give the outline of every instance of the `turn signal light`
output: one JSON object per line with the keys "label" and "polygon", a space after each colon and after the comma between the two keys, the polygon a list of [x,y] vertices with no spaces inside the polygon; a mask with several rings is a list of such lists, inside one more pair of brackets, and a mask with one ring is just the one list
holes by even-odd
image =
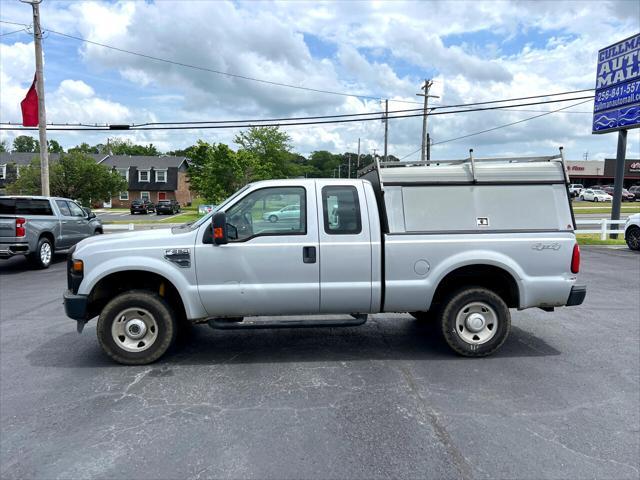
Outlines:
{"label": "turn signal light", "polygon": [[19,217],[15,219],[15,236],[18,237],[22,237],[26,236],[26,229],[25,225],[26,223],[26,219],[21,217]]}
{"label": "turn signal light", "polygon": [[214,230],[213,235],[214,233],[214,238],[219,239],[224,238],[224,232],[222,227],[218,227],[213,229]]}
{"label": "turn signal light", "polygon": [[574,245],[571,263],[571,272],[576,275],[579,271],[580,265],[580,251],[579,246],[577,243]]}
{"label": "turn signal light", "polygon": [[83,271],[83,261],[81,260],[73,260],[72,265],[72,271],[75,273],[82,273]]}

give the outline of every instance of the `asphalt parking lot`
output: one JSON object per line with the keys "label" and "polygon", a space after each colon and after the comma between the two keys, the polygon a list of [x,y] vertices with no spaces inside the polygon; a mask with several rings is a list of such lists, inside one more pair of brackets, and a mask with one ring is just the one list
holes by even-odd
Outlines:
{"label": "asphalt parking lot", "polygon": [[244,331],[215,331],[200,326],[191,340],[152,366],[122,367],[103,356],[95,337],[95,321],[79,336],[74,322],[65,317],[60,297],[65,287],[64,258],[45,271],[29,270],[22,258],[0,261],[0,477],[4,479],[43,478],[419,478],[593,478],[638,479],[640,475],[640,255],[628,250],[584,247],[581,280],[589,286],[585,305],[545,313],[537,309],[513,313],[512,334],[500,352],[487,359],[463,359],[452,354],[429,326],[421,326],[406,315],[377,315],[360,328]]}

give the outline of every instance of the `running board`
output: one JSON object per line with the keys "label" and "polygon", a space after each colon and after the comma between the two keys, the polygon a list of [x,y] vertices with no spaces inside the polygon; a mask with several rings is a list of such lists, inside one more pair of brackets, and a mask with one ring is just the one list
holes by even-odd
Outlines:
{"label": "running board", "polygon": [[331,327],[353,327],[362,325],[367,322],[368,314],[354,314],[351,319],[345,320],[291,320],[259,321],[246,320],[241,322],[227,321],[223,319],[213,318],[207,321],[208,325],[214,329],[227,330],[250,329],[290,328],[308,328]]}

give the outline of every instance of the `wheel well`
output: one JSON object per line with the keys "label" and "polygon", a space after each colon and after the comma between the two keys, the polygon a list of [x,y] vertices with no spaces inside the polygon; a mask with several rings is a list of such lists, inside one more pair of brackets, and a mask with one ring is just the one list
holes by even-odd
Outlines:
{"label": "wheel well", "polygon": [[47,238],[50,242],[53,249],[55,250],[55,240],[54,235],[50,232],[44,232],[40,235],[39,240],[42,238]]}
{"label": "wheel well", "polygon": [[102,233],[103,233],[103,228],[99,227],[94,230],[95,231]]}
{"label": "wheel well", "polygon": [[440,282],[434,294],[432,304],[438,304],[443,302],[452,293],[465,286],[478,286],[486,288],[493,291],[501,297],[510,308],[517,308],[519,305],[519,292],[517,283],[511,274],[502,268],[490,265],[472,265],[461,267],[447,274]]}
{"label": "wheel well", "polygon": [[171,282],[162,276],[153,272],[134,270],[113,273],[101,279],[93,288],[89,296],[89,308],[91,317],[98,315],[103,308],[111,299],[120,294],[133,289],[140,290],[148,290],[152,292],[157,293],[168,302],[179,319],[186,319],[186,312],[183,302],[177,289]]}

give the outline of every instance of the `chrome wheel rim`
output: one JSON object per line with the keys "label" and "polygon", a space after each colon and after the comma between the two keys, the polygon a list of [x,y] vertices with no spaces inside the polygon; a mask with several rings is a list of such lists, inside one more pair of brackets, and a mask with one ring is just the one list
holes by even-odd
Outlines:
{"label": "chrome wheel rim", "polygon": [[484,302],[471,302],[460,309],[456,317],[456,331],[460,338],[468,344],[477,345],[483,344],[491,340],[496,334],[498,326],[498,317],[494,309]]}
{"label": "chrome wheel rim", "polygon": [[52,251],[51,246],[49,243],[45,242],[41,244],[40,251],[40,257],[42,264],[47,265],[50,263],[52,255]]}
{"label": "chrome wheel rim", "polygon": [[113,340],[120,348],[129,352],[141,352],[150,348],[156,342],[158,335],[158,325],[153,315],[147,310],[140,308],[129,308],[120,312],[116,317],[112,325],[111,331]]}
{"label": "chrome wheel rim", "polygon": [[627,242],[630,248],[636,249],[640,249],[640,230],[635,230],[631,231],[628,235]]}

